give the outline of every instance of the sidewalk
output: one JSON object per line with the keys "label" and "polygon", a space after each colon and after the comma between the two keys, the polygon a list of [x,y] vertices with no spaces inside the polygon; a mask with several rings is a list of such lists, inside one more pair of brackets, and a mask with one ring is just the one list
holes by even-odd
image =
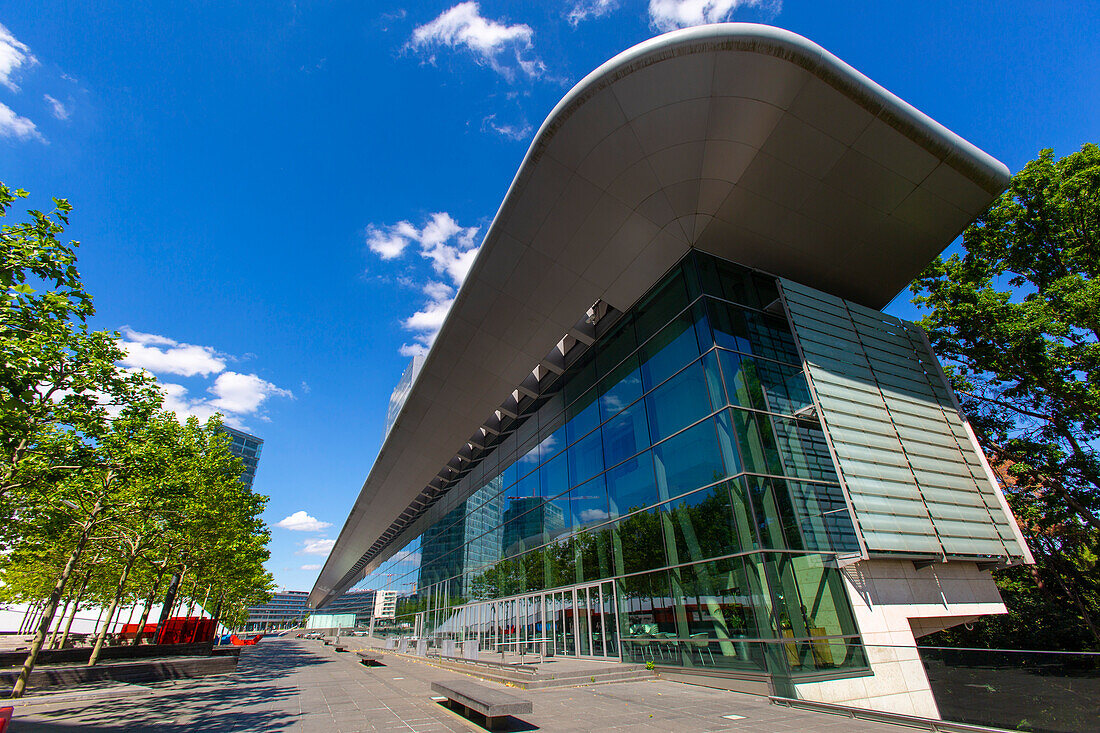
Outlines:
{"label": "sidewalk", "polygon": [[[484,730],[431,700],[430,681],[468,677],[422,663],[384,656],[384,666],[364,668],[353,653],[339,654],[315,641],[265,638],[258,646],[246,649],[235,674],[151,685],[120,687],[115,696],[64,700],[43,696],[17,701],[12,733],[88,731],[295,731],[303,733],[352,733],[358,731],[471,731]],[[646,681],[515,692],[533,702],[534,712],[512,730],[540,730],[562,733],[589,731],[740,731],[746,733],[817,731],[824,733],[899,733],[897,726],[773,706],[764,698],[663,681]],[[743,716],[735,720],[723,716]]]}

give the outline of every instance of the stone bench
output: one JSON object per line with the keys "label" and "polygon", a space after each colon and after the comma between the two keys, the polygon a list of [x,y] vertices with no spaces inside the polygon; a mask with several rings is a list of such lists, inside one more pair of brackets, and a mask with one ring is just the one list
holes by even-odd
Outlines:
{"label": "stone bench", "polygon": [[508,692],[465,680],[431,682],[431,691],[446,697],[451,705],[461,705],[468,717],[470,711],[474,711],[485,717],[487,729],[496,730],[501,726],[509,715],[529,714],[533,711],[532,703]]}
{"label": "stone bench", "polygon": [[357,656],[359,657],[362,664],[369,666],[374,666],[380,664],[381,660],[381,655],[373,650],[361,650],[356,652]]}

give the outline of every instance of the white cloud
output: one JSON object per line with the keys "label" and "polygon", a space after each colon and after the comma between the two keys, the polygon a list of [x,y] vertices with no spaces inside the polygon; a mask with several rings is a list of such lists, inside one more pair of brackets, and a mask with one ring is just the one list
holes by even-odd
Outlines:
{"label": "white cloud", "polygon": [[781,0],[650,0],[648,10],[651,24],[658,30],[667,31],[692,26],[727,21],[737,9],[751,7],[760,8],[777,12],[781,9]]}
{"label": "white cloud", "polygon": [[52,113],[57,120],[66,120],[70,117],[71,112],[64,104],[55,98],[48,94],[44,94],[45,101],[50,105]]}
{"label": "white cloud", "polygon": [[605,519],[609,518],[609,513],[605,510],[594,508],[581,511],[579,517],[585,523],[605,520]]}
{"label": "white cloud", "polygon": [[209,376],[223,371],[226,366],[225,357],[219,354],[211,347],[180,343],[163,336],[138,332],[125,325],[121,330],[124,338],[119,344],[126,352],[126,356],[122,361],[123,365],[145,369],[156,374],[171,374],[188,377],[196,375]]}
{"label": "white cloud", "polygon": [[316,571],[322,568],[322,564],[305,564],[300,567],[301,570],[308,571]]}
{"label": "white cloud", "polygon": [[407,221],[401,221],[394,225],[381,228],[373,225],[368,226],[366,235],[368,247],[385,260],[393,259],[401,255],[412,240],[418,237],[418,231]]}
{"label": "white cloud", "polygon": [[13,80],[13,76],[20,68],[33,66],[38,63],[28,46],[20,41],[4,26],[0,23],[0,84],[17,93],[20,89]]}
{"label": "white cloud", "polygon": [[414,334],[415,343],[402,345],[399,350],[403,356],[410,357],[426,354],[452,305],[457,289],[465,279],[479,250],[477,239],[480,227],[462,227],[447,212],[436,212],[431,215],[426,223],[419,229],[405,220],[390,226],[371,225],[367,229],[367,246],[384,260],[391,260],[401,256],[415,241],[420,256],[430,263],[434,272],[450,281],[430,280],[420,287],[427,301],[416,311],[401,324]]}
{"label": "white cloud", "polygon": [[37,140],[41,142],[47,142],[38,130],[34,122],[27,118],[19,115],[6,105],[0,102],[0,137],[13,138],[20,140]]}
{"label": "white cloud", "polygon": [[256,413],[264,401],[273,396],[293,398],[292,392],[278,387],[254,374],[242,374],[231,371],[226,371],[218,376],[209,390],[216,398],[209,403],[212,407],[227,414],[242,415],[250,415]]}
{"label": "white cloud", "polygon": [[482,131],[491,131],[504,137],[518,141],[527,139],[530,135],[532,131],[532,126],[525,121],[519,125],[512,125],[497,122],[495,113],[483,118],[482,127]]}
{"label": "white cloud", "polygon": [[192,397],[187,386],[179,383],[160,381],[164,409],[175,413],[181,421],[193,416],[204,422],[217,413],[222,413],[225,424],[245,430],[244,417],[255,416],[265,419],[260,409],[268,399],[274,397],[295,397],[290,390],[283,389],[255,374],[245,374],[226,370],[227,362],[233,358],[218,352],[211,347],[178,342],[166,336],[140,332],[125,326],[120,329],[123,335],[119,343],[127,355],[120,362],[129,368],[162,375],[169,374],[185,377],[217,377],[206,389],[208,396]]}
{"label": "white cloud", "polygon": [[335,540],[331,539],[315,539],[313,540],[307,540],[303,542],[303,549],[299,551],[299,554],[304,554],[327,555],[335,544]]}
{"label": "white cloud", "polygon": [[[419,50],[441,47],[467,49],[479,63],[486,64],[510,80],[514,78],[516,68],[529,77],[534,78],[542,76],[546,69],[542,61],[530,55],[534,31],[526,24],[507,25],[481,16],[478,3],[471,0],[457,4],[430,22],[415,28],[408,47]],[[508,58],[514,59],[514,68]]]}
{"label": "white cloud", "polygon": [[618,0],[578,0],[566,16],[568,22],[575,27],[581,22],[590,18],[598,18],[607,15],[618,7]]}
{"label": "white cloud", "polygon": [[322,530],[332,526],[331,523],[321,521],[311,516],[303,509],[292,514],[275,524],[278,527],[294,531],[309,531],[314,532]]}

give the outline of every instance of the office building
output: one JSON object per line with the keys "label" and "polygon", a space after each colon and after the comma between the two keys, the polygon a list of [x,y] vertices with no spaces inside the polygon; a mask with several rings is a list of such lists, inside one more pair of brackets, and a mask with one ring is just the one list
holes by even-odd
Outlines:
{"label": "office building", "polygon": [[221,430],[229,436],[231,441],[229,447],[231,453],[241,459],[244,464],[244,470],[241,475],[241,479],[251,490],[263,444],[263,439],[222,424]]}
{"label": "office building", "polygon": [[309,598],[320,609],[365,578],[399,592],[396,619],[434,640],[459,639],[491,649],[547,637],[558,655],[655,663],[668,676],[736,689],[937,717],[936,704],[914,645],[917,637],[1005,609],[988,569],[1031,560],[1008,506],[920,328],[880,311],[1009,184],[1006,167],[801,36],[761,25],[721,24],[668,33],[626,51],[586,76],[550,113],[527,153],[448,316],[393,420],[382,449]]}
{"label": "office building", "polygon": [[256,607],[248,608],[249,616],[243,630],[249,632],[292,628],[300,626],[305,618],[310,612],[307,603],[308,593],[303,591],[281,591],[273,594],[271,600],[266,603]]}

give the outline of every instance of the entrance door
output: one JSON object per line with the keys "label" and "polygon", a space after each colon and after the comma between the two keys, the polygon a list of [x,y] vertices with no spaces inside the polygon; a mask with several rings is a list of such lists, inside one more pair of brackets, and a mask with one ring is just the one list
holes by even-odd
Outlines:
{"label": "entrance door", "polygon": [[617,626],[613,582],[607,582],[578,587],[565,591],[564,596],[573,613],[566,615],[565,655],[596,658],[619,658]]}

